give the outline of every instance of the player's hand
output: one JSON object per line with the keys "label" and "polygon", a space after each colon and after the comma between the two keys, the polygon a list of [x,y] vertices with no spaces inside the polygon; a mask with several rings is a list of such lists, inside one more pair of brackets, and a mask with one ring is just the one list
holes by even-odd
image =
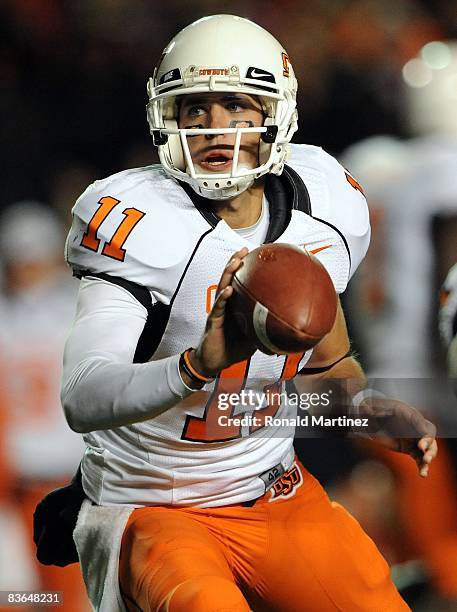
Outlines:
{"label": "player's hand", "polygon": [[437,455],[436,428],[434,424],[429,421],[415,408],[406,403],[396,400],[380,398],[371,398],[363,400],[359,407],[360,414],[367,416],[376,422],[379,427],[379,432],[374,435],[373,439],[390,449],[410,455],[417,463],[420,475],[425,478],[428,474],[430,464]]}
{"label": "player's hand", "polygon": [[243,259],[248,253],[248,248],[244,248],[234,253],[225,268],[220,279],[217,289],[215,302],[207,320],[203,336],[196,350],[191,352],[189,357],[196,370],[207,376],[215,376],[223,369],[233,364],[248,358],[255,352],[256,348],[241,332],[235,324],[226,318],[226,305],[234,291],[231,285],[235,273],[243,264]]}

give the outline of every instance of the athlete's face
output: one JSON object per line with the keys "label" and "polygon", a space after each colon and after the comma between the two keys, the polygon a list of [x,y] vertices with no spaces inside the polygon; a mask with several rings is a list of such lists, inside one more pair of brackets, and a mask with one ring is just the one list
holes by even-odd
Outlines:
{"label": "athlete's face", "polygon": [[[183,96],[180,108],[178,124],[180,128],[202,128],[259,127],[263,125],[264,115],[259,100],[255,97],[244,94],[220,93],[208,93]],[[193,162],[205,172],[229,172],[232,164],[236,134],[207,134],[188,137],[187,140]],[[259,157],[259,144],[260,134],[256,133],[242,134],[238,165],[247,168],[253,168],[258,165]]]}

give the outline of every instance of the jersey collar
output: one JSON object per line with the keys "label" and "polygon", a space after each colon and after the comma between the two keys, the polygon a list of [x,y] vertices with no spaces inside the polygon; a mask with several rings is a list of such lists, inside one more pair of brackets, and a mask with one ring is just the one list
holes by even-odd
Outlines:
{"label": "jersey collar", "polygon": [[[265,243],[273,242],[279,238],[285,230],[290,222],[292,210],[299,210],[311,216],[311,204],[308,189],[299,175],[291,167],[286,165],[282,174],[278,176],[270,174],[266,176],[265,189],[265,194],[270,206],[270,221]],[[195,192],[187,183],[179,182],[179,183],[193,203],[195,207],[213,229],[221,219],[213,210],[211,200],[204,198]]]}

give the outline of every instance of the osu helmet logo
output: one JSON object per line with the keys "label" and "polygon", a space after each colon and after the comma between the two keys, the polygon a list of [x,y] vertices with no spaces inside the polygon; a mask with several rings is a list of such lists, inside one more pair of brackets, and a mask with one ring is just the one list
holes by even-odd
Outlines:
{"label": "osu helmet logo", "polygon": [[284,52],[283,51],[281,55],[283,67],[283,76],[288,77],[290,77],[290,62],[288,54]]}

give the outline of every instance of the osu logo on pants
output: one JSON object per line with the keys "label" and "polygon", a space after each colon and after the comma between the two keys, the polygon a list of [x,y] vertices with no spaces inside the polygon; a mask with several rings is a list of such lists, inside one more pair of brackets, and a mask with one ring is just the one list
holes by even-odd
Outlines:
{"label": "osu logo on pants", "polygon": [[286,472],[277,480],[276,480],[271,489],[271,501],[280,497],[290,497],[294,495],[297,489],[303,482],[302,474],[297,465],[293,464],[292,468]]}

